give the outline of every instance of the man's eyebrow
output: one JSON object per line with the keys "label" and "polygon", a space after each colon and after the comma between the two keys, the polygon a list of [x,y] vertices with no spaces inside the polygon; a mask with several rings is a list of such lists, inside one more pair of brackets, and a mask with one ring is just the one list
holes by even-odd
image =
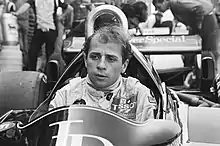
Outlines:
{"label": "man's eyebrow", "polygon": [[[105,56],[117,59],[120,58],[116,55],[112,54],[105,54]],[[97,52],[92,52],[89,54],[94,55],[101,55],[101,53]]]}
{"label": "man's eyebrow", "polygon": [[112,57],[117,59],[119,57],[113,54],[106,54],[107,57]]}
{"label": "man's eyebrow", "polygon": [[100,55],[100,53],[96,52],[92,52],[89,54],[96,55]]}

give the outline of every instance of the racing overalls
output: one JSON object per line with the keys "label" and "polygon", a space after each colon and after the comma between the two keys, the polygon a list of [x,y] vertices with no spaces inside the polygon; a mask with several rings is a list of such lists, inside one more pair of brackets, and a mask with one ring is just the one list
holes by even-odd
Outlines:
{"label": "racing overalls", "polygon": [[124,117],[137,121],[141,122],[151,118],[151,119],[155,117],[155,112],[157,105],[155,98],[151,90],[142,84],[137,79],[130,77],[126,78],[122,77],[119,78],[119,83],[115,89],[106,93],[102,91],[98,91],[91,86],[88,81],[88,77],[84,78],[76,77],[78,78],[71,79],[69,83],[62,88],[56,92],[54,99],[50,103],[49,107],[52,108],[58,107],[66,105],[71,105],[77,100],[82,99],[86,101],[86,105],[100,108],[109,110],[115,112]]}

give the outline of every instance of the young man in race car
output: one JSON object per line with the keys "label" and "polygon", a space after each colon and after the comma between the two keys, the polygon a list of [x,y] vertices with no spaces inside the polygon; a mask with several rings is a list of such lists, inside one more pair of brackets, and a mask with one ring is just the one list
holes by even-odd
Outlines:
{"label": "young man in race car", "polygon": [[137,79],[130,77],[122,77],[122,74],[125,72],[132,54],[130,45],[128,41],[128,36],[121,27],[116,26],[104,26],[99,29],[92,35],[86,40],[84,47],[84,58],[85,66],[87,69],[87,75],[85,78],[77,77],[70,80],[68,84],[56,92],[54,99],[50,102],[49,109],[51,109],[62,106],[75,104],[79,101],[89,106],[97,107],[115,112],[129,119],[137,121],[144,121],[148,119],[155,118],[155,111],[157,107],[156,101],[153,94],[150,89],[143,85]]}
{"label": "young man in race car", "polygon": [[153,0],[154,5],[159,11],[164,12],[168,9],[170,9],[176,19],[192,29],[192,33],[194,34],[198,34],[201,36],[202,40],[202,51],[210,53],[213,57],[215,61],[215,72],[219,73],[220,71],[220,50],[218,46],[218,31],[218,26],[217,19],[214,12],[214,7],[210,0]]}

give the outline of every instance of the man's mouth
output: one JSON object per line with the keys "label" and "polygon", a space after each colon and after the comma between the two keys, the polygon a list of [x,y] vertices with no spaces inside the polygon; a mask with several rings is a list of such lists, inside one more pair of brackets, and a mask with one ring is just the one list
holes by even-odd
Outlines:
{"label": "man's mouth", "polygon": [[96,77],[101,78],[107,78],[107,76],[105,75],[100,74],[96,74]]}

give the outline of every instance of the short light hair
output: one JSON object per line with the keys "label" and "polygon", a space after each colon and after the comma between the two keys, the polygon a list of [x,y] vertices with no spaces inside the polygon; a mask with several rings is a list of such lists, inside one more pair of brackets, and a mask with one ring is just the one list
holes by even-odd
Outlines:
{"label": "short light hair", "polygon": [[129,41],[129,36],[127,32],[125,32],[125,30],[118,26],[114,25],[109,25],[111,26],[105,26],[100,28],[96,31],[90,36],[87,39],[84,45],[84,47],[83,49],[86,56],[87,58],[90,47],[92,38],[97,37],[99,42],[103,44],[112,43],[121,45],[122,51],[122,59],[123,63],[128,59],[130,59],[132,55],[131,47]]}

